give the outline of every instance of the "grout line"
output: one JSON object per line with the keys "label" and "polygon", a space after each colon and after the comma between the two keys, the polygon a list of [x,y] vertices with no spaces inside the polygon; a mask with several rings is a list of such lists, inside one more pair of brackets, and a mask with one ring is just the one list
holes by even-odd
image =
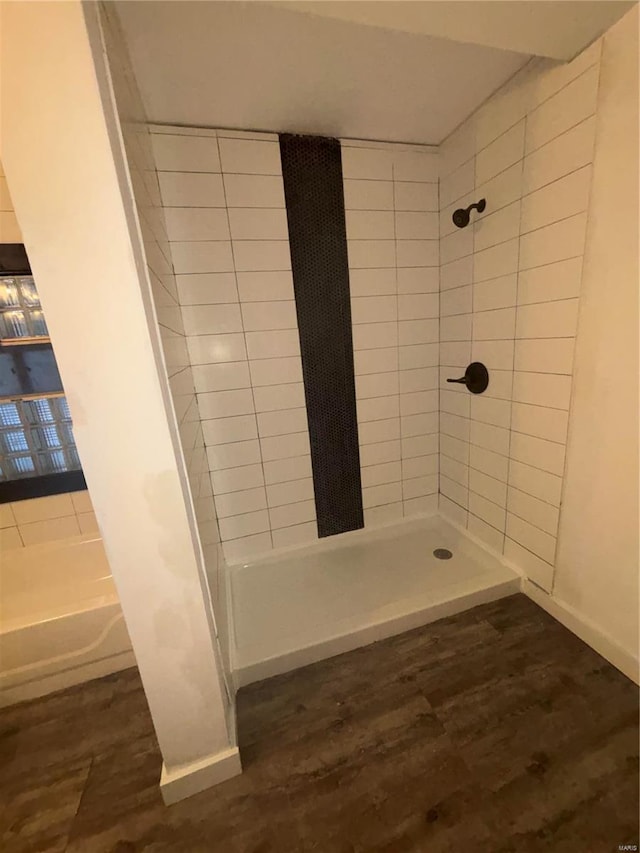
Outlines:
{"label": "grout line", "polygon": [[[601,62],[601,55],[597,60],[581,73],[573,78],[560,88],[534,106],[532,109],[527,108],[525,116],[521,117],[508,128],[476,152],[476,154],[486,149],[490,145],[514,127],[524,118],[537,110],[543,105],[559,94],[581,77],[588,73],[596,66],[600,66]],[[521,71],[528,66],[526,64],[523,69],[519,69],[506,83],[493,93],[473,112],[468,116],[443,140],[436,146],[439,148],[449,140],[466,122],[471,120],[478,114],[485,104],[489,103],[503,88],[507,87]],[[450,176],[462,166],[469,162],[468,158],[442,177],[446,178]],[[532,68],[527,72],[529,74],[536,69]],[[544,71],[538,73],[544,74]]]}
{"label": "grout line", "polygon": [[[243,335],[247,367],[251,378],[250,368],[249,349],[247,343],[247,338],[241,306],[237,278],[237,271],[233,240],[230,240],[230,247],[234,269],[233,269],[236,292],[238,295],[238,306],[240,315],[241,331]],[[267,500],[266,491],[266,477],[264,467],[264,461],[262,453],[262,447],[259,440],[260,436],[253,384],[250,388],[255,423],[262,474],[265,504]],[[226,187],[222,172],[221,173],[221,178],[223,198],[225,203],[225,214],[230,234],[231,232],[231,224],[227,202]],[[269,530],[259,532],[268,532],[272,549],[273,547],[273,540],[271,530],[271,517],[267,508],[267,517],[269,524]],[[219,161],[222,165],[222,160],[219,140],[216,134],[216,146],[218,153]],[[214,504],[215,502],[215,489],[214,491]]]}
{"label": "grout line", "polygon": [[[584,256],[587,246],[587,240],[592,213],[593,177],[594,173],[593,162],[595,158],[595,146],[597,130],[597,106],[600,101],[602,75],[601,70],[601,64],[602,50],[599,55],[598,70],[598,79],[596,95],[596,107],[594,133],[594,143],[592,159],[589,165],[591,169],[589,180],[589,187],[585,233],[585,243],[582,258],[580,274],[580,294],[582,291],[582,279],[584,268]],[[566,447],[569,443],[569,434],[572,420],[571,416],[575,398],[573,376],[576,360],[576,344],[573,344],[571,382],[567,415],[567,434]],[[560,519],[564,493],[569,454],[565,453],[561,485],[558,524],[558,535],[560,527]],[[574,339],[577,343],[580,326],[580,316],[584,307],[584,301],[578,297],[578,309],[577,326]],[[551,587],[551,595],[555,588],[555,572],[554,570]],[[553,565],[555,569],[555,559],[557,552],[557,542]]]}

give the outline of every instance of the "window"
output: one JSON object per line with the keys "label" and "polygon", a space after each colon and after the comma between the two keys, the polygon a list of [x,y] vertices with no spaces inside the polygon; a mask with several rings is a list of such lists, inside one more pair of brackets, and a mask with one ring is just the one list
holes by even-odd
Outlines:
{"label": "window", "polygon": [[0,245],[0,502],[77,490],[86,488],[74,440],[70,414],[55,360],[39,298],[23,245]]}

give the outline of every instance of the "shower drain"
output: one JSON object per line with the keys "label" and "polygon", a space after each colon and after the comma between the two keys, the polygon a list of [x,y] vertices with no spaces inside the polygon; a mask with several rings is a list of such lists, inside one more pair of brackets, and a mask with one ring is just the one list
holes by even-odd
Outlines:
{"label": "shower drain", "polygon": [[445,548],[438,548],[433,551],[433,555],[438,559],[447,560],[452,558],[452,552]]}

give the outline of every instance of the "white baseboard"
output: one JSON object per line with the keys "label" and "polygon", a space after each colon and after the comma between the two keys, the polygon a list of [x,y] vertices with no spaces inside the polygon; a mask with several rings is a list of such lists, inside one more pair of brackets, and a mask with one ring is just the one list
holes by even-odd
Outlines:
{"label": "white baseboard", "polygon": [[239,750],[236,746],[191,763],[170,769],[163,763],[160,784],[161,793],[166,806],[177,802],[234,777],[242,772]]}
{"label": "white baseboard", "polygon": [[527,579],[523,579],[522,590],[527,596],[619,670],[636,684],[640,684],[640,660],[621,647],[608,635],[568,605],[555,599]]}

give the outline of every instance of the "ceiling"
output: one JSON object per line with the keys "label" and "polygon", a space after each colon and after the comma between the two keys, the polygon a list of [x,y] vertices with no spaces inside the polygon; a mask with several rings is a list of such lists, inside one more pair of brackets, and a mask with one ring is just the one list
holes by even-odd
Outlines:
{"label": "ceiling", "polygon": [[563,60],[571,60],[635,5],[635,0],[520,0],[509,2],[502,0],[432,0],[426,2],[399,0],[379,0],[375,2],[344,0],[337,2],[330,0],[288,0],[275,4],[288,9],[407,32],[425,34]]}
{"label": "ceiling", "polygon": [[[151,122],[317,134],[351,138],[374,139],[437,144],[529,59],[528,54],[337,19],[264,2],[194,2],[187,0],[125,0],[116,4],[128,44],[138,83]],[[363,2],[355,5],[365,7],[380,5]]]}

